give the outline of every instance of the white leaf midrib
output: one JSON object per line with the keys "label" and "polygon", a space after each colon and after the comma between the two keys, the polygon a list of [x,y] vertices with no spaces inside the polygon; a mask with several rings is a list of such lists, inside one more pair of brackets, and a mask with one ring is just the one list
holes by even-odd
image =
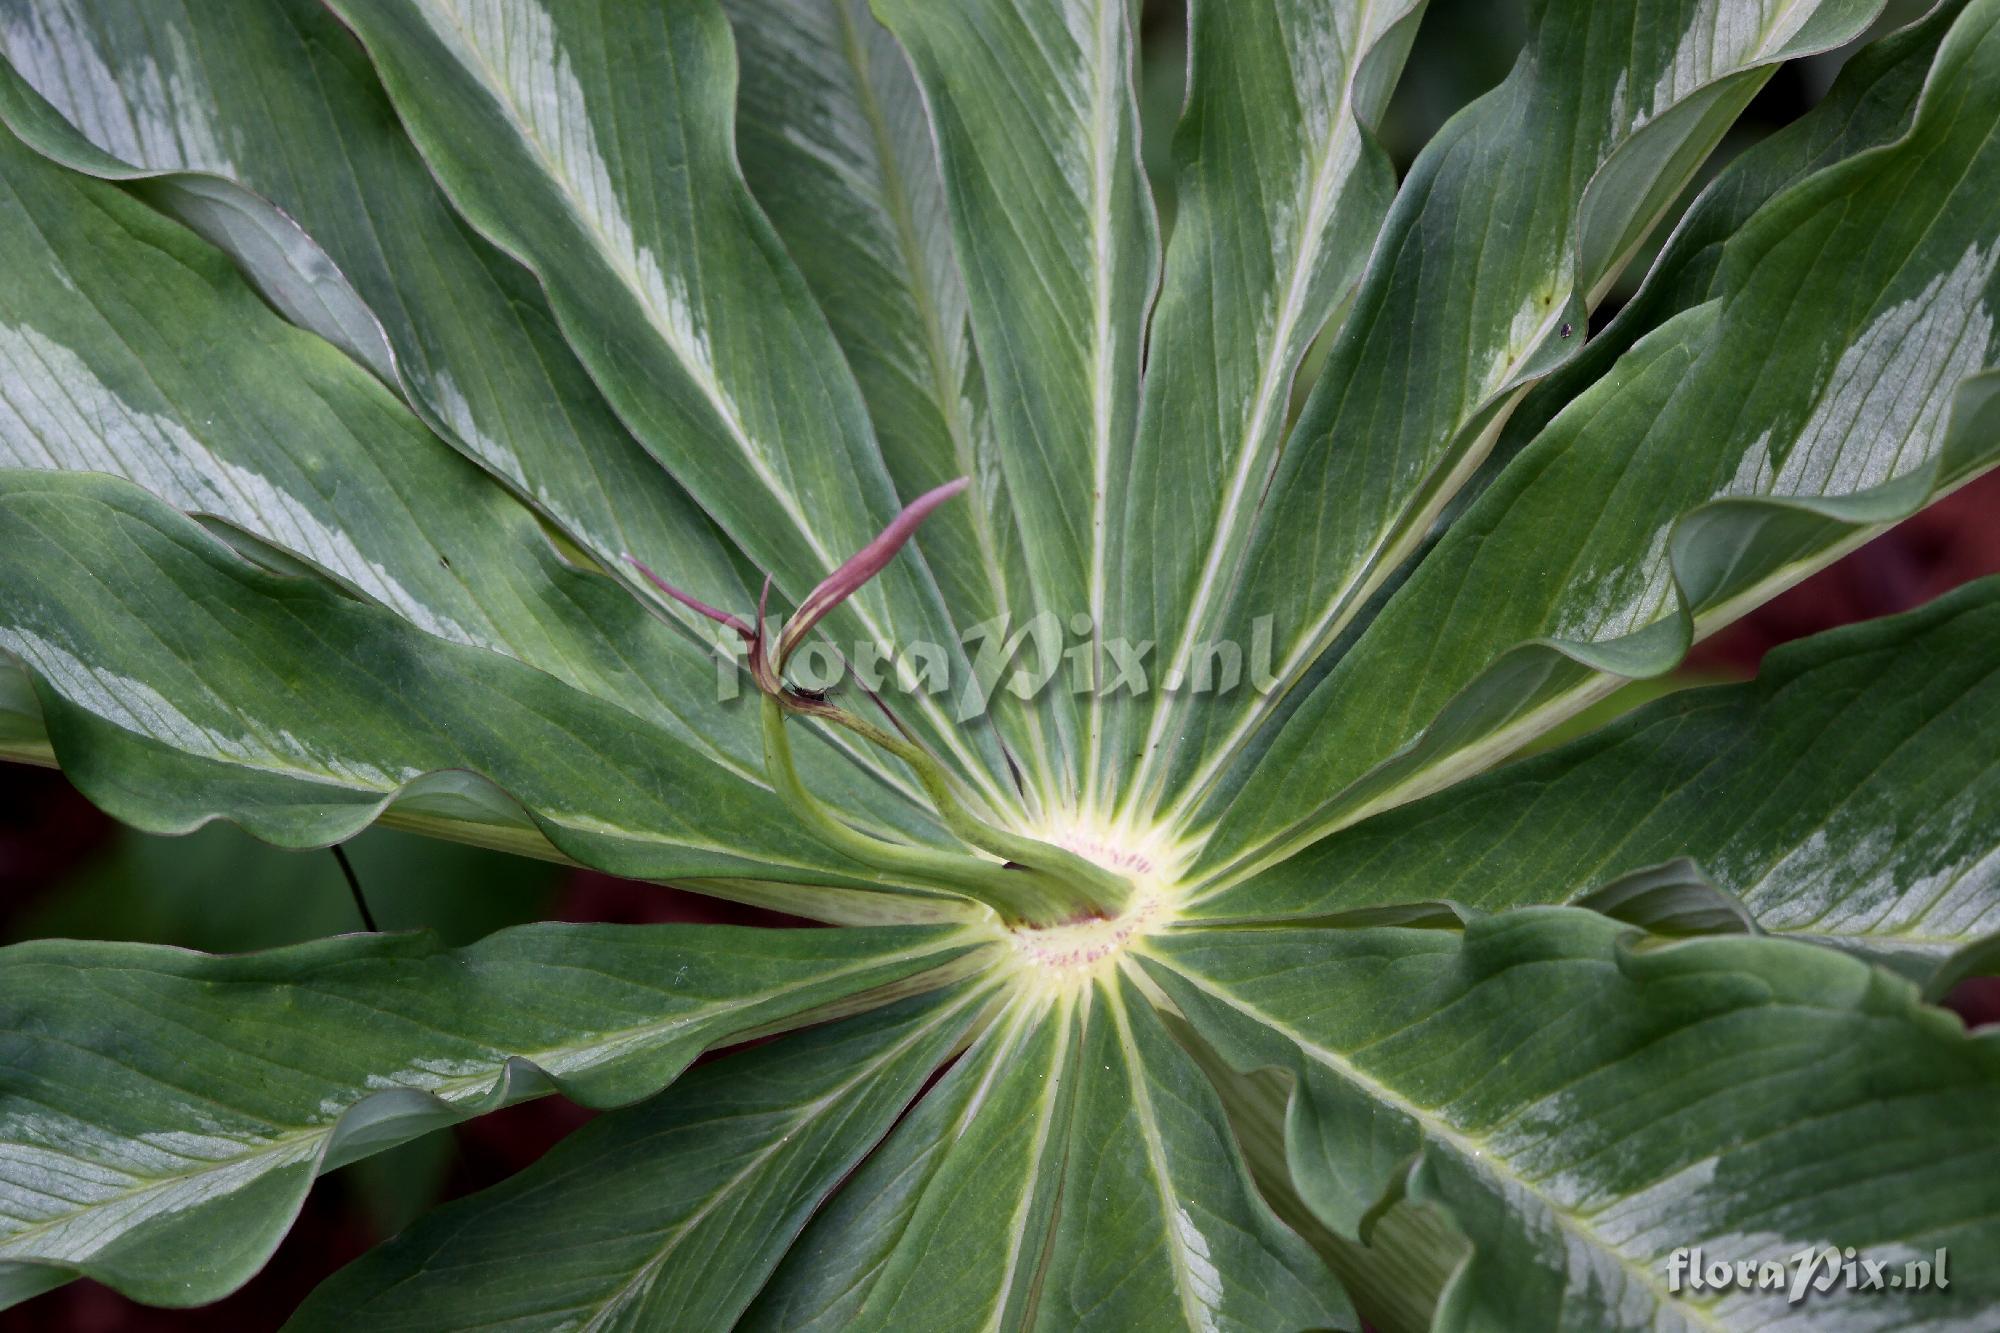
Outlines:
{"label": "white leaf midrib", "polygon": [[[1350,176],[1334,172],[1346,144],[1358,138],[1361,130],[1352,108],[1353,90],[1361,68],[1375,48],[1366,28],[1375,0],[1364,0],[1355,17],[1355,53],[1348,63],[1334,117],[1335,126],[1312,169],[1307,214],[1300,227],[1285,288],[1248,418],[1236,444],[1236,465],[1219,511],[1220,519],[1183,624],[1183,631],[1162,679],[1177,679],[1188,663],[1219,587],[1248,484],[1268,450],[1262,446],[1281,387],[1288,386],[1297,369],[1290,348],[1305,308],[1317,262],[1326,248],[1322,234]],[[1141,767],[1134,780],[1134,792],[1142,791],[1149,776],[1168,759],[1155,758],[1175,706],[1173,696],[1164,695],[1157,704],[1141,750]]]}
{"label": "white leaf midrib", "polygon": [[[908,275],[909,289],[923,332],[926,367],[932,380],[927,393],[935,402],[951,442],[958,472],[974,479],[971,521],[995,609],[1005,624],[1011,623],[1012,600],[994,529],[995,516],[978,499],[979,466],[966,404],[951,373],[953,359],[947,343],[939,294],[934,290],[917,229],[903,167],[873,78],[873,65],[851,6],[866,0],[835,0],[844,56],[853,74],[882,174],[883,203]],[[1044,781],[1053,768],[1038,709],[1022,709],[1037,755],[1038,768]]]}
{"label": "white leaf midrib", "polygon": [[[1037,1126],[1028,1170],[1023,1173],[1023,1187],[1010,1223],[1006,1260],[995,1288],[995,1306],[983,1333],[1000,1333],[1032,1325],[1032,1307],[1009,1319],[1008,1298],[1021,1262],[1043,1162],[1055,1137],[1055,1107],[1062,1093],[1063,1075],[1069,1064],[1071,1046],[1075,1038],[1072,1001],[1066,998],[1059,1003],[1054,1018],[1023,1009],[1015,1041],[1025,1040],[1029,1028],[1042,1020],[1056,1023],[1056,1040],[1049,1056],[1038,1106]],[[965,1118],[968,1123],[980,1102],[969,1102]],[[1055,1223],[1051,1218],[1048,1244],[1053,1244]]]}
{"label": "white leaf midrib", "polygon": [[1143,1069],[1142,1058],[1116,981],[1101,988],[1124,1050],[1128,1086],[1141,1129],[1140,1137],[1161,1210],[1160,1221],[1178,1300],[1188,1329],[1211,1333],[1217,1328],[1214,1312],[1197,1294],[1184,1246],[1172,1223],[1180,1206],[1164,1147],[1164,1140]]}
{"label": "white leaf midrib", "polygon": [[609,265],[645,315],[650,327],[674,353],[676,363],[704,398],[747,463],[822,564],[830,570],[838,561],[822,542],[793,495],[771,467],[765,451],[751,433],[729,391],[706,366],[706,359],[646,295],[648,284],[629,254],[602,229],[593,210],[579,194],[573,177],[534,126],[456,8],[455,0],[422,0],[426,9],[437,12],[458,39],[450,47],[470,57],[478,66],[468,70],[505,113],[515,133],[536,157],[544,178],[554,186],[582,232],[589,237],[600,259]]}
{"label": "white leaf midrib", "polygon": [[[1125,23],[1124,0],[1096,0],[1091,79],[1093,104],[1090,131],[1091,198],[1088,205],[1092,256],[1092,293],[1091,438],[1092,462],[1091,547],[1087,591],[1091,624],[1093,679],[1101,674],[1108,594],[1109,490],[1114,407],[1112,237],[1111,208],[1119,100],[1113,95],[1122,85],[1114,65]],[[1090,691],[1089,719],[1084,780],[1088,788],[1098,783],[1104,737],[1103,708],[1099,690]]]}
{"label": "white leaf midrib", "polygon": [[793,1107],[781,1119],[789,1126],[784,1133],[772,1135],[767,1145],[753,1154],[728,1180],[715,1187],[697,1210],[664,1232],[660,1247],[625,1281],[599,1302],[579,1333],[594,1333],[628,1308],[635,1299],[643,1297],[664,1264],[701,1222],[742,1184],[791,1143],[795,1136],[829,1107],[926,1040],[937,1029],[986,993],[977,987],[887,1049],[859,1065],[850,1076],[822,1094]]}

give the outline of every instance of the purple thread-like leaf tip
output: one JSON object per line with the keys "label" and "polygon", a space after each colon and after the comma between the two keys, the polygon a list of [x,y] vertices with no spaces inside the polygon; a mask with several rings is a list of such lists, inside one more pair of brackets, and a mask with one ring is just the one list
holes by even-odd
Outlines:
{"label": "purple thread-like leaf tip", "polygon": [[756,633],[751,626],[735,615],[710,606],[673,586],[659,576],[650,568],[629,553],[622,553],[622,558],[664,594],[708,619],[732,629],[747,641],[755,642]]}
{"label": "purple thread-like leaf tip", "polygon": [[971,479],[962,477],[924,493],[911,502],[883,531],[821,582],[802,601],[791,621],[786,624],[777,655],[780,668],[812,628],[838,605],[879,574],[910,539],[927,516],[940,505],[968,488]]}

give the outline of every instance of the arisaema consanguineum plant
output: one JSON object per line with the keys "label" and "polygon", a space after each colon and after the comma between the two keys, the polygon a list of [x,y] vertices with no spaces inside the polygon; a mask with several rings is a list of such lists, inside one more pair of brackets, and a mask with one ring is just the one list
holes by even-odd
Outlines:
{"label": "arisaema consanguineum plant", "polygon": [[[0,753],[60,767],[103,810],[153,833],[227,820],[282,847],[325,847],[378,821],[796,913],[832,929],[541,924],[448,950],[422,934],[354,934],[237,957],[45,939],[0,950],[0,1294],[17,1301],[81,1275],[158,1305],[214,1301],[261,1267],[319,1173],[514,1101],[553,1092],[608,1111],[517,1178],[428,1215],[329,1280],[295,1316],[298,1329],[1358,1328],[1521,1329],[1991,1327],[2000,1309],[2000,1048],[1934,1004],[2000,953],[2000,582],[1774,652],[1757,682],[1676,692],[1553,751],[1503,762],[1629,680],[1665,677],[1697,640],[2000,461],[2000,0],[1949,1],[1886,36],[1882,0],[1537,0],[1513,73],[1448,122],[1399,181],[1375,135],[1422,17],[1422,0],[1194,0],[1166,230],[1141,165],[1130,0],[0,0]],[[1951,1262],[1924,1290],[1690,1287],[1674,1254],[1734,1263],[1833,1247],[1885,1266]],[[1819,106],[1688,192],[1728,129],[1780,64],[1867,38]],[[1645,273],[1608,325],[1606,295]]]}

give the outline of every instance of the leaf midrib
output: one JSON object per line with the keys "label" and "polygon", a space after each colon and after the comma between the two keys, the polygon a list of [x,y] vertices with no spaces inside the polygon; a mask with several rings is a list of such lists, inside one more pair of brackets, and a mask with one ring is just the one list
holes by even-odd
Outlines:
{"label": "leaf midrib", "polygon": [[[1121,83],[1112,67],[1118,43],[1116,27],[1126,23],[1122,3],[1114,8],[1113,0],[1095,0],[1091,70],[1091,197],[1088,203],[1092,253],[1092,299],[1091,436],[1093,490],[1090,521],[1091,547],[1087,591],[1092,632],[1093,677],[1101,674],[1108,592],[1109,496],[1114,379],[1112,362],[1113,320],[1111,212],[1115,99],[1112,93]],[[1099,779],[1104,736],[1102,699],[1096,689],[1090,693],[1085,783],[1093,788]]]}
{"label": "leaf midrib", "polygon": [[940,1011],[908,1035],[857,1068],[853,1074],[822,1095],[797,1106],[783,1120],[791,1128],[773,1138],[726,1181],[717,1187],[694,1213],[676,1223],[662,1236],[663,1244],[629,1278],[601,1300],[585,1308],[594,1310],[578,1333],[594,1333],[648,1288],[659,1270],[691,1232],[734,1190],[779,1152],[785,1149],[801,1128],[818,1117],[829,1106],[922,1043],[943,1024],[951,1020],[986,993],[984,988],[974,988],[958,1001]]}
{"label": "leaf midrib", "polygon": [[[853,73],[882,172],[885,204],[909,278],[909,290],[921,323],[934,396],[951,443],[958,471],[977,482],[979,467],[962,393],[949,374],[951,364],[937,292],[932,287],[917,231],[909,192],[873,77],[873,68],[848,0],[838,0],[835,6],[841,27],[843,54]],[[1011,624],[1012,602],[993,526],[995,516],[975,498],[970,518],[995,608],[1005,624]],[[1038,710],[1023,709],[1044,782],[1052,767]]]}
{"label": "leaf midrib", "polygon": [[[1055,1021],[1059,1035],[1049,1056],[1038,1105],[1036,1135],[1029,1169],[1023,1173],[1021,1194],[1010,1222],[1007,1258],[996,1287],[993,1315],[985,1326],[986,1333],[1032,1327],[1040,1304],[1042,1272],[1038,1270],[1030,1284],[1025,1307],[1014,1321],[1007,1319],[1009,1295],[1021,1263],[1032,1208],[1044,1162],[1056,1133],[1056,1107],[1061,1098],[1075,1033],[1074,1001],[1066,998],[1058,1002],[1053,1016],[1023,1010],[1015,1040],[1023,1039],[1036,1022]],[[1051,1216],[1045,1246],[1051,1247],[1055,1244],[1056,1219]],[[984,1087],[980,1100],[967,1103],[964,1122],[969,1122],[983,1098]],[[1056,1189],[1060,1192],[1062,1181],[1058,1171]],[[1000,1072],[997,1058],[993,1072]]]}
{"label": "leaf midrib", "polygon": [[1101,988],[1125,1053],[1126,1074],[1135,1112],[1141,1123],[1141,1138],[1161,1209],[1161,1224],[1179,1303],[1188,1328],[1196,1331],[1214,1327],[1213,1311],[1197,1297],[1187,1261],[1186,1248],[1174,1223],[1181,1207],[1174,1190],[1158,1119],[1144,1075],[1142,1057],[1131,1027],[1122,996],[1113,984]]}
{"label": "leaf midrib", "polygon": [[[1171,820],[1184,820],[1291,689],[1298,677],[1351,622],[1386,578],[1405,560],[1474,468],[1484,460],[1505,421],[1532,383],[1505,388],[1547,339],[1548,332],[1561,315],[1563,301],[1553,301],[1549,312],[1521,352],[1505,364],[1501,390],[1459,412],[1447,437],[1448,444],[1463,434],[1466,425],[1497,409],[1495,419],[1453,460],[1446,454],[1450,467],[1432,472],[1441,480],[1435,500],[1383,527],[1369,557],[1325,605],[1308,632],[1296,637],[1276,675],[1281,687],[1251,699],[1230,732],[1191,781],[1168,815]],[[1690,90],[1675,105],[1683,104],[1699,92],[1768,65],[1773,56],[1773,36],[1786,28],[1789,18],[1805,0],[1789,0],[1763,29],[1755,48]],[[1631,142],[1642,127],[1622,129],[1616,146]],[[1606,153],[1589,178],[1594,182],[1616,151]],[[1588,181],[1578,196],[1578,210],[1589,193]],[[1574,260],[1574,246],[1566,246],[1563,262]],[[1643,245],[1643,232],[1634,248]]]}
{"label": "leaf midrib", "polygon": [[452,3],[426,0],[424,8],[440,13],[459,38],[456,46],[478,63],[474,75],[491,98],[504,109],[514,133],[535,155],[545,180],[554,186],[579,229],[590,238],[600,260],[611,267],[657,336],[675,353],[681,370],[695,384],[761,482],[810,547],[815,558],[830,569],[839,562],[820,540],[794,499],[771,470],[763,450],[750,433],[724,386],[698,368],[701,362],[658,315],[651,303],[639,295],[645,290],[641,277],[598,226],[575,192],[571,178],[522,114],[504,80],[475,40]]}
{"label": "leaf midrib", "polygon": [[[1298,369],[1288,352],[1311,285],[1310,279],[1328,239],[1322,236],[1335,201],[1345,196],[1346,175],[1335,181],[1333,168],[1343,146],[1360,135],[1360,124],[1352,112],[1352,94],[1361,66],[1374,49],[1374,43],[1362,44],[1376,0],[1363,0],[1355,16],[1356,54],[1348,63],[1335,116],[1336,125],[1313,165],[1307,214],[1301,225],[1277,319],[1258,380],[1251,413],[1236,443],[1236,465],[1219,511],[1220,518],[1170,663],[1161,673],[1161,680],[1178,679],[1195,647],[1237,526],[1242,499],[1257,463],[1269,450],[1260,447],[1280,386],[1288,385]],[[1171,747],[1159,763],[1154,755],[1176,704],[1173,695],[1163,695],[1153,711],[1153,721],[1140,748],[1141,766],[1134,779],[1134,791],[1143,791],[1150,775],[1174,755]]]}

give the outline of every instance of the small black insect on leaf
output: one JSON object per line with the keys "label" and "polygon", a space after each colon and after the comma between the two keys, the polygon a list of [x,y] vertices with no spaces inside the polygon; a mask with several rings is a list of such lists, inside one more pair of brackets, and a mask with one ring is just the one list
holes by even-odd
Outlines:
{"label": "small black insect on leaf", "polygon": [[1574,327],[1572,323],[1568,322],[1564,322],[1560,329],[1560,337],[1563,339],[1568,339],[1574,334]]}

